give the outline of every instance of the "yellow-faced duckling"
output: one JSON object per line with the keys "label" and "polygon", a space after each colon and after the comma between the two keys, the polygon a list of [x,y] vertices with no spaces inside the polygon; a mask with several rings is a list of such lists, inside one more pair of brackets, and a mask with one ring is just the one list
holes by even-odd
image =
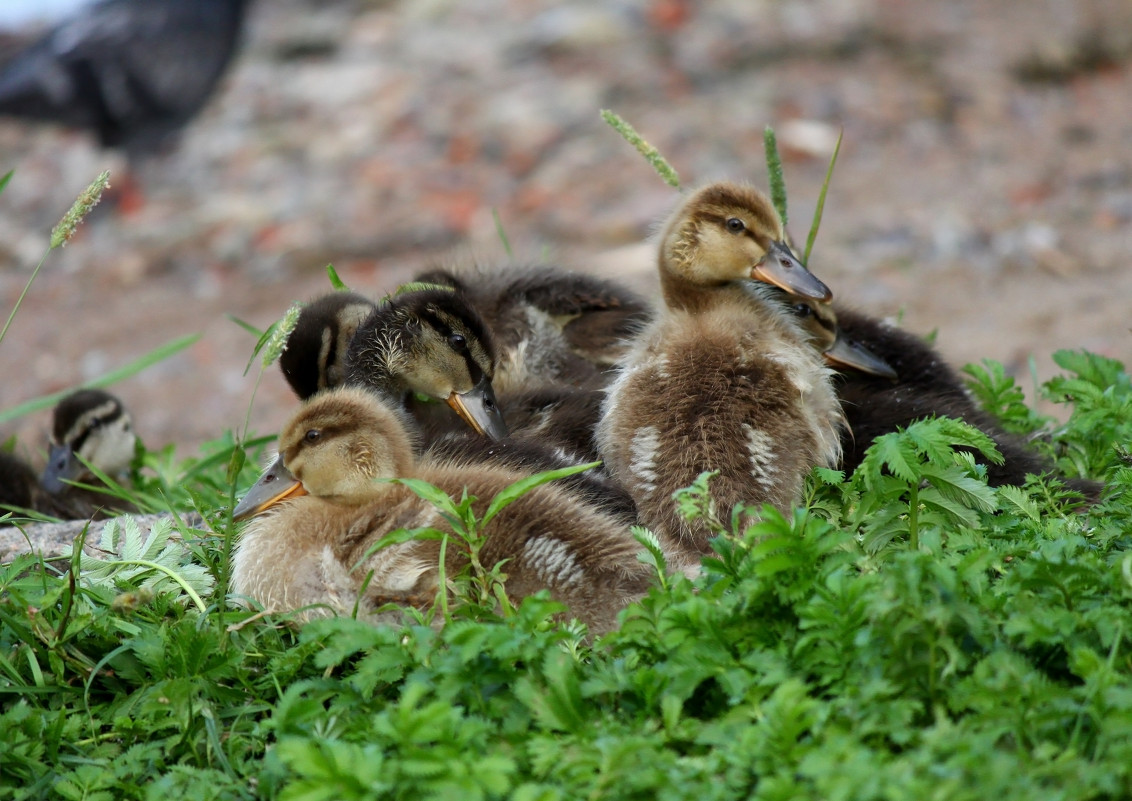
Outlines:
{"label": "yellow-faced duckling", "polygon": [[288,383],[299,398],[305,400],[320,390],[341,385],[345,379],[345,365],[348,348],[356,330],[377,308],[376,303],[354,292],[337,291],[325,295],[303,306],[297,321],[288,338],[286,347],[279,359],[280,367]]}
{"label": "yellow-faced duckling", "polygon": [[[403,485],[379,480],[398,477],[422,479],[457,497],[466,489],[481,516],[492,498],[522,475],[499,467],[416,460],[405,414],[362,388],[345,387],[315,395],[285,426],[280,437],[280,454],[297,482],[260,508],[240,538],[233,561],[233,589],[272,611],[298,610],[315,604],[320,607],[302,613],[308,617],[331,611],[349,615],[356,603],[363,616],[392,600],[414,605],[431,602],[439,590],[440,543],[435,540],[412,540],[368,551],[390,531],[423,527],[449,528],[439,511]],[[515,600],[545,588],[596,633],[613,629],[619,610],[648,590],[651,574],[636,558],[639,546],[622,526],[552,485],[543,485],[518,499],[487,524],[479,560],[487,567],[504,560],[505,590]],[[468,565],[470,556],[455,538],[447,544],[446,568],[450,576]]]}
{"label": "yellow-faced duckling", "polygon": [[623,354],[628,340],[642,328],[652,313],[647,302],[616,282],[547,265],[482,268],[461,275],[445,270],[431,270],[416,277],[418,281],[455,287],[467,297],[487,322],[497,344],[500,360],[495,382],[500,395],[549,384],[580,386],[604,384],[609,376],[603,376]]}
{"label": "yellow-faced duckling", "polygon": [[[840,375],[835,383],[849,429],[842,437],[843,453],[841,468],[850,474],[860,463],[866,450],[876,437],[907,426],[917,420],[935,416],[948,416],[962,420],[981,430],[994,440],[1005,461],[1002,465],[987,464],[987,481],[993,486],[1024,483],[1026,474],[1042,475],[1054,472],[1054,466],[1028,446],[1022,438],[1004,431],[992,417],[976,405],[960,377],[939,353],[920,337],[862,313],[837,306],[836,319],[843,336],[865,348],[892,368],[896,376],[887,377],[851,364],[839,366]],[[1067,486],[1094,500],[1100,496],[1101,484],[1090,480],[1061,478]]]}
{"label": "yellow-faced duckling", "polygon": [[727,520],[735,503],[770,503],[784,510],[799,500],[804,478],[814,465],[834,466],[839,459],[841,414],[826,365],[770,281],[788,291],[820,299],[830,297],[829,290],[794,258],[785,240],[782,224],[767,198],[751,188],[721,182],[697,191],[684,202],[664,228],[658,260],[664,306],[632,346],[619,375],[610,386],[596,440],[609,470],[636,501],[641,521],[658,535],[675,564],[695,563],[708,550],[709,530],[703,521],[686,521],[679,515],[672,494],[692,483],[702,471],[719,471],[709,485],[721,519]]}

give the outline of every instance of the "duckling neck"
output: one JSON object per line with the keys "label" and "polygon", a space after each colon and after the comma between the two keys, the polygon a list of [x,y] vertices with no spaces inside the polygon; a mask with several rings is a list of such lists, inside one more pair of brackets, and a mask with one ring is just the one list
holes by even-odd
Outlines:
{"label": "duckling neck", "polygon": [[742,289],[737,286],[732,287],[725,283],[709,286],[693,282],[667,271],[662,270],[660,274],[661,291],[665,305],[671,310],[685,311],[691,314],[699,314],[719,305],[722,298],[732,296],[741,297]]}

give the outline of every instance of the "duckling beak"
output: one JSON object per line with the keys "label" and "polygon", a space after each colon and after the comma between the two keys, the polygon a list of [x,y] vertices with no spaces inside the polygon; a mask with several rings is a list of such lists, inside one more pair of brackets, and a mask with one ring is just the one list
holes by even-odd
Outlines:
{"label": "duckling beak", "polygon": [[829,302],[833,296],[830,289],[807,269],[795,256],[784,242],[772,242],[763,259],[752,268],[750,278],[772,284],[790,293],[804,298]]}
{"label": "duckling beak", "polygon": [[502,439],[508,435],[509,431],[498,405],[490,380],[485,375],[474,388],[464,393],[452,393],[447,400],[448,405],[470,426],[478,433],[494,440]]}
{"label": "duckling beak", "polygon": [[68,488],[63,480],[73,481],[78,479],[83,468],[70,445],[62,444],[56,444],[51,446],[46,466],[40,480],[42,486],[48,493],[57,494]]}
{"label": "duckling beak", "polygon": [[893,380],[898,380],[898,374],[889,364],[863,346],[846,338],[839,333],[833,345],[823,353],[827,362],[836,367],[844,367]]}
{"label": "duckling beak", "polygon": [[237,521],[255,516],[288,497],[295,497],[308,494],[302,483],[297,480],[284,465],[281,458],[277,458],[256,483],[249,490],[233,511],[233,520]]}

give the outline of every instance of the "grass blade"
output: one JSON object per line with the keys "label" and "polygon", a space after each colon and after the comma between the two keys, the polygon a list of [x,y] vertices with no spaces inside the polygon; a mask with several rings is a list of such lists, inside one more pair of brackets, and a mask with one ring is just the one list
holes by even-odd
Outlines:
{"label": "grass blade", "polygon": [[497,209],[493,207],[492,214],[497,233],[503,245],[505,251],[509,259],[514,259],[512,248]]}
{"label": "grass blade", "polygon": [[820,192],[813,219],[808,235],[804,253],[802,259],[803,265],[808,265],[811,252],[822,218],[826,196],[833,170],[837,160],[843,137],[843,129],[841,129],[838,136]]}
{"label": "grass blade", "polygon": [[29,413],[53,406],[62,398],[79,388],[99,388],[106,387],[132,376],[153,365],[170,357],[192,345],[200,339],[203,334],[192,334],[178,338],[158,347],[122,367],[104,374],[100,377],[71,388],[34,399],[0,412],[0,424],[5,423]]}
{"label": "grass blade", "polygon": [[331,284],[336,291],[349,291],[349,287],[342,281],[332,263],[328,263],[326,266],[326,271]]}

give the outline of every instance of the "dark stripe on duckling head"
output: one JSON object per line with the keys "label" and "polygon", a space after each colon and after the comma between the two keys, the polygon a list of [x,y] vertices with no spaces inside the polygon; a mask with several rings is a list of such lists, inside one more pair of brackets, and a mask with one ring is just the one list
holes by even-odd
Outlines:
{"label": "dark stripe on duckling head", "polygon": [[72,393],[59,402],[55,409],[53,417],[53,436],[56,444],[69,444],[75,451],[79,450],[89,434],[99,427],[114,421],[126,414],[124,407],[116,397],[101,390],[93,389],[84,389]]}

